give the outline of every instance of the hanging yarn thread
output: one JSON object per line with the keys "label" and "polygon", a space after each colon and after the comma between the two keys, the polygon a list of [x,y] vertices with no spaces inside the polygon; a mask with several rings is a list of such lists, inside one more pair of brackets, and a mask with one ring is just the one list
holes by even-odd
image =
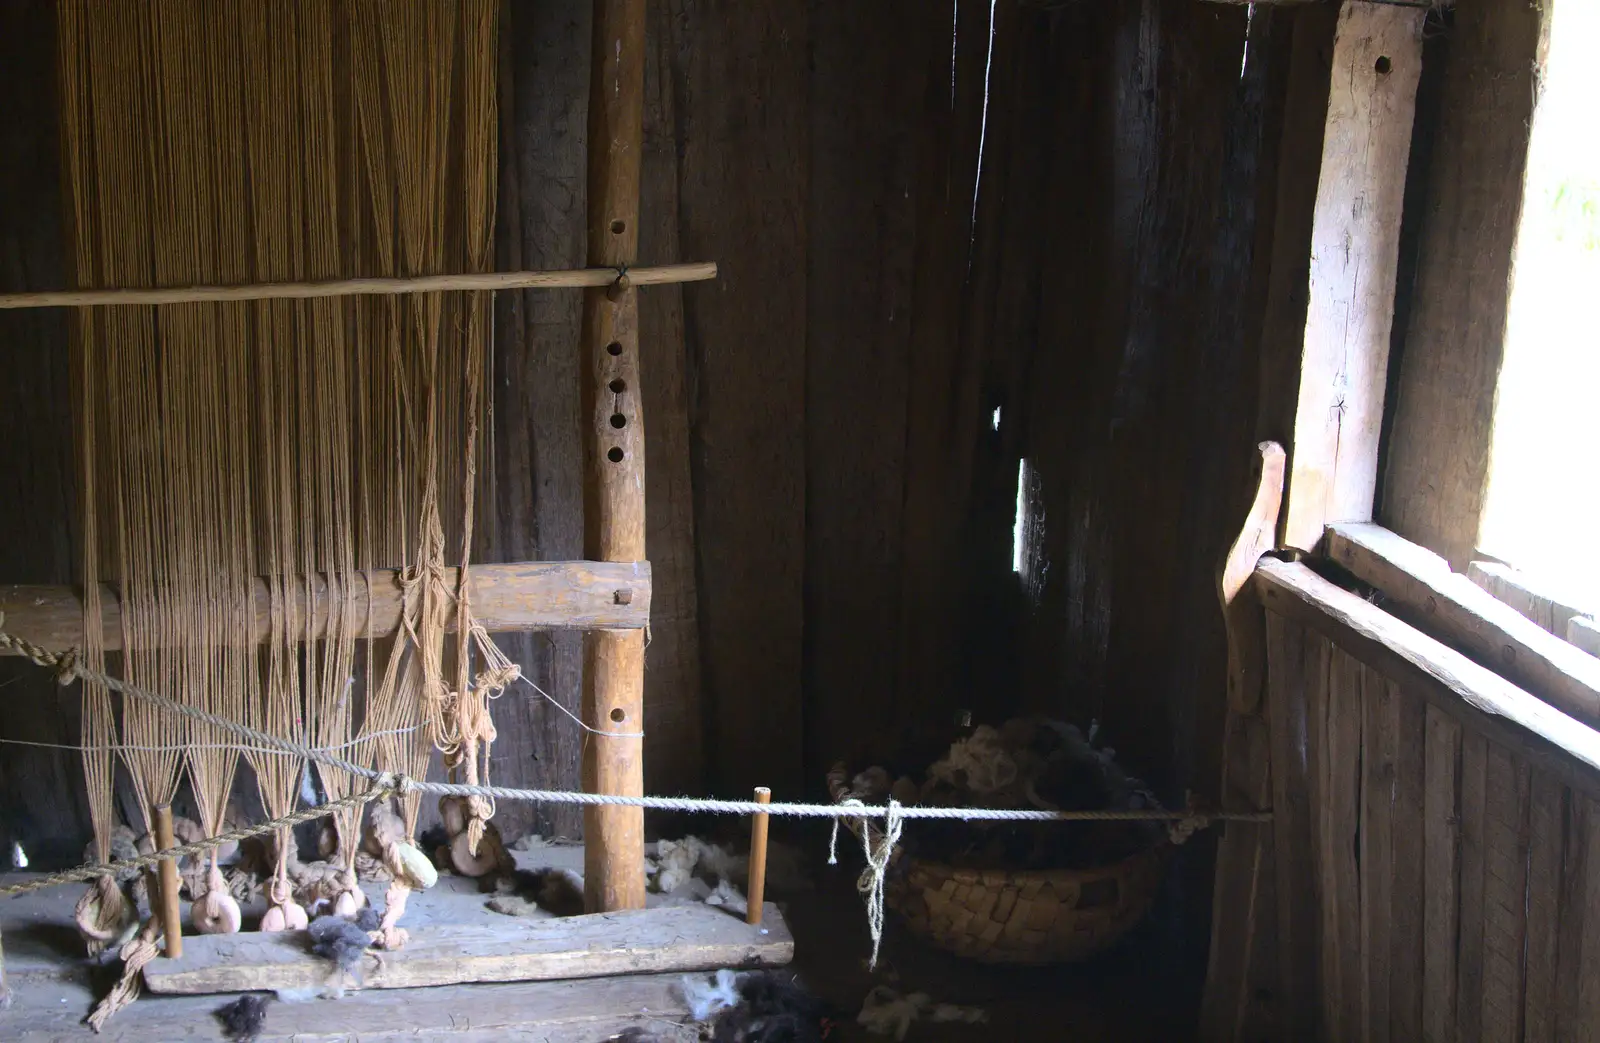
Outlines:
{"label": "hanging yarn thread", "polygon": [[[436,746],[470,782],[484,779],[492,731],[487,702],[515,673],[458,601],[469,558],[489,326],[487,294],[451,292],[392,297],[216,302],[78,311],[74,321],[74,363],[79,386],[88,667],[170,693],[181,703],[317,748],[352,748],[354,762],[422,778]],[[497,166],[497,2],[425,2],[136,0],[112,5],[64,0],[60,17],[62,123],[76,281],[84,287],[425,275],[490,268]],[[292,812],[306,762],[273,750],[241,748],[206,724],[129,701],[118,718],[109,689],[87,684],[82,745],[98,859],[111,855],[113,748],[126,760],[142,809],[172,801],[186,773],[206,832],[221,832],[240,753],[248,759],[269,818]],[[384,929],[395,944],[406,889],[429,879],[410,862],[420,795],[407,792],[385,834],[395,879]],[[131,908],[112,877],[101,877],[80,903],[79,920],[91,949],[124,944],[133,925]],[[402,568],[405,606],[397,635],[360,642],[371,600],[357,569]],[[197,929],[238,929],[239,915],[214,852],[190,882]],[[340,890],[335,907],[349,912],[365,900],[355,880],[361,810],[349,806],[334,817]],[[305,926],[288,877],[293,839],[280,832],[264,930]],[[121,664],[108,664],[99,626],[101,582],[117,591],[123,623]],[[318,764],[322,789],[335,801],[353,791],[348,773]],[[478,798],[467,808],[474,850],[493,805]],[[446,572],[448,546],[461,547],[459,581]]]}

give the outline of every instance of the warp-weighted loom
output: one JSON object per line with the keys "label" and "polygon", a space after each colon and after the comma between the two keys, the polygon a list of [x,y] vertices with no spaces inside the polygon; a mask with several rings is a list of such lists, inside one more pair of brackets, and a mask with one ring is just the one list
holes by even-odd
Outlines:
{"label": "warp-weighted loom", "polygon": [[[386,4],[371,0],[92,3],[60,2],[61,121],[76,290],[0,297],[0,307],[73,307],[84,527],[83,589],[8,587],[0,595],[6,630],[47,648],[79,648],[81,663],[203,710],[400,775],[422,777],[436,748],[457,780],[487,780],[491,701],[517,674],[488,636],[494,630],[584,629],[584,786],[589,792],[641,796],[644,644],[649,608],[636,287],[715,277],[711,263],[635,269],[642,142],[644,0],[597,0],[591,84],[587,270],[492,273],[497,151],[498,0]],[[476,467],[483,454],[494,289],[582,287],[585,562],[471,565]],[[208,835],[223,831],[229,790],[241,756],[253,766],[268,816],[290,813],[305,766],[278,751],[241,747],[236,737],[85,682],[83,752],[99,859],[110,859],[116,757],[120,753],[159,846],[170,847],[170,804],[186,772]],[[589,912],[642,909],[645,890],[641,808],[586,807],[585,902]],[[393,877],[381,944],[397,948],[420,796],[373,808]],[[91,948],[126,941],[133,924],[112,876],[98,878],[78,913]],[[442,806],[457,858],[479,858],[494,807],[479,796]],[[364,902],[352,866],[361,838],[360,806],[335,816],[342,867],[329,898],[343,912]],[[213,855],[195,923],[219,931],[240,927]],[[164,910],[139,935],[152,953],[164,927],[169,956],[181,950],[174,868],[164,862]],[[264,930],[303,927],[307,918],[285,883],[281,839]],[[318,766],[329,799],[349,796],[355,781]]]}

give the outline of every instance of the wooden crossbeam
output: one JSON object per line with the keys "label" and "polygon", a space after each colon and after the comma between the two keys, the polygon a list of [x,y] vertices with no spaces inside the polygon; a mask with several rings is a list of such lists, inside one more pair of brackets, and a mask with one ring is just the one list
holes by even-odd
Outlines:
{"label": "wooden crossbeam", "polygon": [[[651,572],[649,562],[578,562],[517,563],[473,566],[469,571],[468,593],[474,617],[491,632],[555,629],[643,629],[648,623],[651,598]],[[6,631],[50,649],[63,649],[84,644],[84,612],[81,591],[74,587],[9,585],[0,587],[0,607]],[[401,574],[393,569],[354,574],[354,615],[364,624],[361,636],[380,637],[394,633],[399,628],[403,593]],[[290,587],[301,632],[309,641],[325,637],[334,600],[330,597],[327,577],[319,575]],[[102,624],[106,650],[122,648],[121,610],[115,592],[104,586]],[[261,641],[271,630],[271,596],[266,580],[258,580],[253,601],[253,634]],[[460,570],[449,568],[447,581],[454,590]]]}
{"label": "wooden crossbeam", "polygon": [[[16,309],[95,306],[146,306],[181,303],[241,301],[275,299],[307,299],[365,295],[389,295],[450,291],[495,291],[520,289],[605,288],[619,281],[618,266],[568,270],[500,272],[229,285],[41,291],[0,294],[0,309]],[[696,262],[627,269],[627,283],[634,286],[673,284],[714,279],[718,271],[714,262]]]}

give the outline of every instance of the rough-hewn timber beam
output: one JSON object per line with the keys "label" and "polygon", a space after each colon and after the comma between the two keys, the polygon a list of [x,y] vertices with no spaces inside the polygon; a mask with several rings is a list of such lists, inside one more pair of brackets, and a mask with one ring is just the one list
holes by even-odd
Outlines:
{"label": "rough-hewn timber beam", "polygon": [[[491,632],[551,629],[642,629],[648,621],[651,596],[651,575],[649,562],[593,562],[583,561],[478,565],[470,569],[468,591],[474,616]],[[81,590],[72,587],[0,585],[0,613],[4,613],[4,630],[53,650],[82,645],[85,636]],[[367,637],[393,634],[399,625],[403,592],[399,573],[390,569],[356,574],[353,611]],[[319,575],[290,588],[302,632],[309,640],[325,636],[333,598],[329,595],[327,578]],[[121,616],[117,596],[107,587],[103,599],[104,646],[112,651],[122,647]],[[259,640],[270,631],[271,599],[266,580],[257,582],[253,607],[253,632]],[[448,582],[454,588],[459,570],[450,569]]]}

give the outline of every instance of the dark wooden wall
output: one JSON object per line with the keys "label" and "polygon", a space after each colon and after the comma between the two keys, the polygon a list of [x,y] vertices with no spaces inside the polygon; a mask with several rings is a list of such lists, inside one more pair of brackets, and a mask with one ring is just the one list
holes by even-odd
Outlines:
{"label": "dark wooden wall", "polygon": [[[985,720],[1028,708],[1101,723],[1127,763],[1170,791],[1213,788],[1225,653],[1211,577],[1243,510],[1260,422],[1261,272],[1282,83],[1274,75],[1288,16],[1257,12],[1245,74],[1246,11],[1188,0],[1092,2],[871,0],[652,0],[641,260],[717,260],[718,282],[643,291],[650,554],[657,582],[647,674],[647,790],[735,794],[766,783],[782,798],[816,790],[830,761],[920,755],[949,740],[960,710]],[[526,293],[498,302],[492,504],[480,547],[482,558],[576,557],[581,548],[576,296]],[[499,258],[504,267],[575,267],[582,260],[589,4],[584,0],[528,0],[508,6],[504,53]],[[0,440],[13,450],[0,474],[0,581],[52,582],[71,577],[72,429],[63,327],[47,313],[1,315]],[[7,289],[59,284],[49,3],[0,3],[0,39],[13,103],[0,114],[0,278]],[[75,754],[9,746],[0,751],[0,832],[71,849],[85,833]],[[581,739],[563,716],[518,692],[498,702],[494,779],[511,784],[575,787]],[[0,665],[0,737],[75,742],[72,697]],[[574,706],[581,658],[576,639],[531,634],[503,644],[547,690]],[[501,807],[509,827],[576,832],[580,819],[558,809]],[[1019,461],[1029,460],[1027,568],[1011,572]]]}

